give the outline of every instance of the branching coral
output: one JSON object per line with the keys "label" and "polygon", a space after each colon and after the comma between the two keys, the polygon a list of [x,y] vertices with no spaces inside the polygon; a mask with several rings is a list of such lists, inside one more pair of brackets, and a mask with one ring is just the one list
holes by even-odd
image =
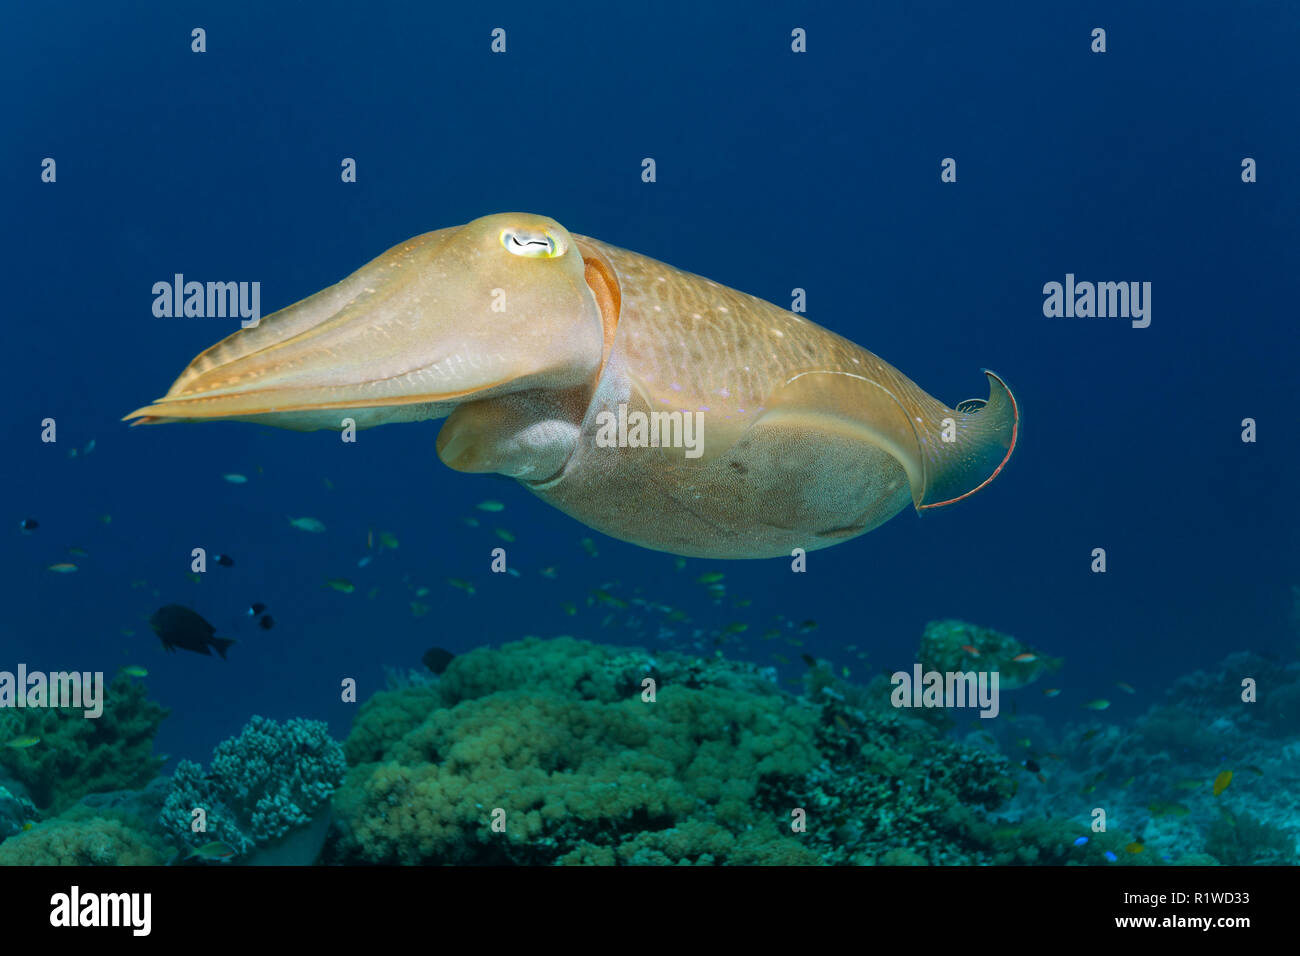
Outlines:
{"label": "branching coral", "polygon": [[[192,761],[179,762],[160,819],[164,828],[193,848],[215,840],[225,843],[242,855],[277,842],[295,830],[308,827],[327,804],[347,769],[341,746],[330,737],[325,723],[294,718],[283,725],[255,715],[240,735],[222,742],[215,750],[210,773]],[[192,828],[196,810],[203,810],[204,829],[196,833]]]}

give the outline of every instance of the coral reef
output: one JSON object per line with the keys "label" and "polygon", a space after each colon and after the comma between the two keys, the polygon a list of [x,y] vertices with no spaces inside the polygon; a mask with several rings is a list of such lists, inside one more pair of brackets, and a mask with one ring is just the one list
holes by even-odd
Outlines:
{"label": "coral reef", "polygon": [[165,861],[158,847],[143,836],[140,831],[116,819],[101,817],[60,817],[37,825],[0,844],[0,865],[156,865]]}
{"label": "coral reef", "polygon": [[1000,690],[1010,690],[1031,684],[1045,673],[1059,669],[1062,659],[1048,656],[1014,638],[991,629],[956,620],[931,621],[924,630],[917,659],[927,671],[952,672],[996,669],[999,673]]}
{"label": "coral reef", "polygon": [[[532,637],[497,650],[479,649],[453,661],[437,686],[382,692],[364,705],[345,746],[353,768],[334,802],[339,833],[332,859],[353,862],[573,862],[597,859],[676,862],[815,861],[776,820],[788,819],[792,804],[773,802],[815,765],[814,709],[800,706],[749,665],[599,646],[565,637],[546,642]],[[646,678],[655,682],[655,700],[643,699]]]}
{"label": "coral reef", "polygon": [[89,793],[143,786],[156,775],[166,758],[152,756],[153,738],[169,710],[147,699],[143,686],[121,675],[107,686],[102,716],[87,719],[81,709],[30,708],[0,710],[0,742],[28,736],[40,738],[38,743],[24,749],[0,748],[0,767],[25,788],[27,795],[40,810],[56,814]]}
{"label": "coral reef", "polygon": [[[239,736],[225,740],[216,747],[209,773],[193,761],[179,761],[159,818],[165,831],[193,849],[216,840],[226,844],[247,862],[273,862],[268,853],[285,846],[296,831],[317,831],[320,835],[313,848],[311,840],[286,855],[292,859],[274,858],[274,862],[313,862],[327,825],[330,797],[343,778],[346,767],[342,747],[330,737],[325,723],[295,718],[283,724],[254,715]],[[203,828],[195,832],[192,826],[196,810],[202,810]],[[264,855],[262,859],[250,859],[256,852]]]}
{"label": "coral reef", "polygon": [[[857,689],[816,668],[805,696],[787,695],[753,664],[597,645],[564,637],[549,641],[532,638],[456,658],[439,681],[382,692],[363,705],[345,746],[352,769],[335,799],[336,829],[326,859],[349,863],[481,863],[718,864],[1106,862],[1108,852],[1121,863],[1148,862],[1122,850],[1132,839],[1120,831],[1076,842],[1090,831],[1075,821],[997,822],[989,814],[1015,793],[1017,771],[1002,757],[945,739],[923,716],[902,715],[890,708],[888,681]],[[644,693],[647,677],[654,682],[654,699]]]}
{"label": "coral reef", "polygon": [[[1192,860],[1230,864],[1296,863],[1300,828],[1300,750],[1291,701],[1300,699],[1300,664],[1283,665],[1248,652],[1230,654],[1214,668],[1182,676],[1130,725],[1090,722],[1055,727],[1033,717],[1020,718],[1013,733],[1004,727],[1002,747],[1043,764],[1043,780],[1026,773],[1019,793],[1006,812],[1012,819],[1063,813],[1085,821],[1094,808],[1105,809],[1109,823],[1129,829],[1157,861],[1182,864]],[[1222,771],[1233,771],[1230,785],[1216,795],[1213,783]],[[1244,678],[1255,681],[1257,700],[1243,699]]]}

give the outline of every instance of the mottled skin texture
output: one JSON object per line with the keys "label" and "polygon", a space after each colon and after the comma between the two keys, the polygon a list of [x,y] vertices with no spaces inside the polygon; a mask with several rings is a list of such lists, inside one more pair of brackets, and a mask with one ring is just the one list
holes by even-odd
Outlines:
{"label": "mottled skin texture", "polygon": [[[459,470],[508,474],[575,519],[617,538],[686,556],[756,559],[821,548],[869,531],[912,502],[918,509],[948,504],[983,486],[1001,469],[1015,444],[1019,416],[1011,393],[991,372],[989,401],[949,409],[874,354],[787,310],[646,257],[568,232],[547,217],[504,213],[415,238],[386,253],[337,285],[227,338],[195,359],[163,399],[130,415],[146,422],[233,418],[299,429],[341,428],[350,417],[359,427],[448,416],[437,442],[442,461]],[[602,447],[599,413],[619,414],[701,413],[702,454],[689,458],[682,447]]]}

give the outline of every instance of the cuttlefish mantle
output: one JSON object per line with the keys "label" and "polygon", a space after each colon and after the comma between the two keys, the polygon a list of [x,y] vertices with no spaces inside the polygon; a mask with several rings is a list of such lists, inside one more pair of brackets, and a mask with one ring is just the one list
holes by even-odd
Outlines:
{"label": "cuttlefish mantle", "polygon": [[986,371],[990,396],[946,406],[876,355],[790,311],[644,256],[569,232],[547,216],[507,213],[424,234],[394,247],[337,284],[229,336],[194,358],[163,397],[125,417],[139,424],[230,419],[307,431],[446,418],[437,440],[437,454],[453,469],[513,476],[540,497],[592,528],[644,547],[700,558],[761,558],[823,548],[870,531],[911,503],[919,510],[952,504],[986,485],[1001,471],[1016,445],[1019,416],[1016,401],[1000,376]]}

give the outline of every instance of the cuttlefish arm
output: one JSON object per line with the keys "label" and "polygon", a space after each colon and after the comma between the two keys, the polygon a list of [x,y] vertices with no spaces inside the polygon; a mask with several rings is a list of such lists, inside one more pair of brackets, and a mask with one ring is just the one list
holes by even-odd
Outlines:
{"label": "cuttlefish arm", "polygon": [[[1019,416],[1015,400],[998,375],[988,372],[989,398],[945,406],[876,355],[784,309],[638,254],[573,234],[546,217],[506,213],[420,236],[384,254],[334,286],[236,333],[196,357],[164,397],[128,416],[142,423],[236,418],[304,430],[447,417],[436,446],[444,463],[464,472],[497,472],[516,477],[539,496],[592,527],[645,546],[689,555],[748,559],[826,546],[875,528],[909,502],[921,510],[950,504],[980,489],[1002,470],[1017,441]],[[631,411],[700,420],[699,448],[617,447],[602,439],[602,420]]]}

